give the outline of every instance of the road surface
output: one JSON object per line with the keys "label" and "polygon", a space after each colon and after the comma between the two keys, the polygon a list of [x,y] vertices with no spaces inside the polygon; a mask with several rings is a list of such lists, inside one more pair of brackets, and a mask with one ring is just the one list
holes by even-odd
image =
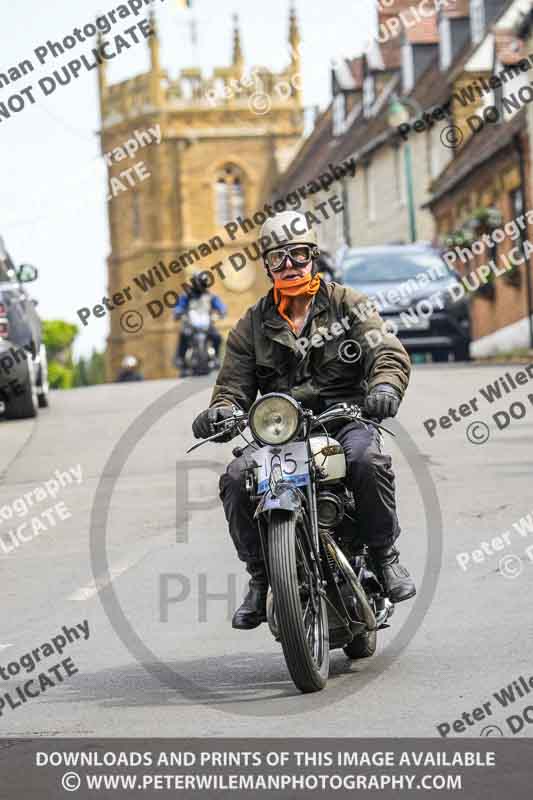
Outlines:
{"label": "road surface", "polygon": [[[437,726],[455,736],[480,735],[490,723],[510,735],[506,718],[526,705],[527,696],[506,709],[492,696],[521,675],[527,680],[533,673],[530,598],[533,574],[533,525],[528,539],[527,515],[532,513],[533,410],[526,383],[489,404],[479,390],[519,366],[424,365],[416,368],[401,414],[398,440],[389,445],[397,471],[402,556],[421,588],[417,599],[398,606],[390,629],[381,633],[377,658],[350,664],[339,650],[332,653],[331,678],[325,692],[302,697],[291,684],[280,649],[265,625],[251,632],[232,630],[229,620],[245,585],[245,573],[234,553],[216,495],[217,473],[229,458],[234,444],[208,445],[187,457],[184,450],[192,443],[191,420],[208,402],[212,379],[112,385],[52,393],[51,408],[41,413],[37,422],[0,422],[0,560],[3,606],[0,644],[2,735],[39,736],[437,736]],[[16,705],[15,687],[62,662],[36,696]],[[523,401],[525,416],[499,431],[492,414]],[[480,421],[489,425],[490,440],[483,445],[468,442],[467,426]],[[477,397],[479,409],[463,419],[458,409]],[[448,416],[430,438],[423,421]],[[201,504],[184,524],[183,505]],[[469,435],[482,439],[485,428],[474,426]],[[110,490],[107,521],[101,503]],[[92,537],[89,523],[96,495]],[[527,723],[516,735],[531,735]],[[10,532],[25,524],[16,540]],[[14,708],[4,698],[12,691]]]}

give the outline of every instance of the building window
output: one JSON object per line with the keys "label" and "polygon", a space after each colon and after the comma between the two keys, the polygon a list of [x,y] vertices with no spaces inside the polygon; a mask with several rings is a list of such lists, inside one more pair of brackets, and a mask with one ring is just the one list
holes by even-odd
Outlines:
{"label": "building window", "polygon": [[333,136],[340,136],[345,130],[346,106],[346,98],[343,92],[339,92],[335,97],[333,103]]}
{"label": "building window", "polygon": [[132,231],[133,239],[139,239],[141,235],[141,219],[139,193],[136,191],[131,192],[132,200]]}
{"label": "building window", "polygon": [[406,94],[413,89],[415,80],[414,71],[414,61],[413,50],[410,44],[407,41],[402,47],[402,74],[403,90]]}
{"label": "building window", "polygon": [[471,35],[473,44],[481,41],[483,37],[485,28],[485,0],[471,0],[470,4],[471,24]]}
{"label": "building window", "polygon": [[224,225],[234,220],[239,216],[244,215],[244,177],[242,171],[234,165],[228,164],[221,169],[217,176],[215,184],[215,203],[216,223],[219,225]]}
{"label": "building window", "polygon": [[442,13],[439,25],[440,43],[439,55],[440,57],[440,69],[443,71],[448,69],[452,61],[452,47],[451,26],[450,19]]}
{"label": "building window", "polygon": [[372,107],[375,101],[375,83],[374,78],[371,74],[365,77],[363,84],[363,108],[365,116],[369,116],[371,112]]}

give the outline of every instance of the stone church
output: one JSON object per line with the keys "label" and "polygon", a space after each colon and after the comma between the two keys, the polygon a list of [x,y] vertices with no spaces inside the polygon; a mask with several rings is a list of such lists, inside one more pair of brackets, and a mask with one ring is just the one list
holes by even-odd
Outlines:
{"label": "stone church", "polygon": [[[294,156],[303,136],[303,111],[300,87],[300,38],[295,10],[290,10],[286,69],[277,74],[263,67],[246,70],[237,18],[234,23],[232,60],[229,66],[217,68],[206,78],[198,67],[182,69],[177,79],[171,79],[161,63],[159,38],[155,17],[151,17],[150,71],[114,85],[108,84],[105,62],[99,67],[99,85],[102,153],[106,158],[110,187],[108,205],[111,251],[107,261],[109,297],[129,286],[131,300],[111,313],[107,352],[107,379],[114,380],[124,355],[138,356],[146,379],[176,376],[173,364],[179,326],[172,314],[172,299],[194,271],[210,270],[215,279],[211,289],[228,305],[228,317],[218,325],[223,335],[268,287],[261,260],[248,259],[243,267],[236,255],[231,263],[230,256],[258,239],[259,227],[243,232],[240,226],[234,242],[224,227],[236,219],[253,217],[269,199],[272,186]],[[160,130],[160,142],[145,145],[125,161],[117,156],[128,140],[147,141],[147,130]],[[233,266],[213,269],[219,263]]]}

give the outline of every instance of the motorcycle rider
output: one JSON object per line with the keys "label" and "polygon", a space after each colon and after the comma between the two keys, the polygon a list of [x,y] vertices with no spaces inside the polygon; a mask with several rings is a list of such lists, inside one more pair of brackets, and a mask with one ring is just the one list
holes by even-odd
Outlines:
{"label": "motorcycle rider", "polygon": [[[274,285],[267,295],[246,312],[229,334],[224,361],[218,376],[209,407],[198,415],[193,424],[195,438],[206,438],[216,432],[212,424],[231,415],[235,406],[247,412],[259,393],[285,392],[318,414],[337,402],[354,402],[364,407],[367,415],[380,421],[396,415],[410,378],[410,358],[398,338],[389,334],[375,344],[376,332],[382,331],[383,321],[375,309],[360,317],[349,311],[367,301],[366,296],[349,287],[322,280],[317,268],[319,252],[314,231],[308,230],[305,216],[297,212],[284,212],[264,222],[260,238],[266,270]],[[334,433],[335,437],[343,447],[347,463],[347,482],[355,493],[357,509],[356,529],[368,547],[378,575],[390,600],[395,603],[411,598],[417,592],[412,578],[399,561],[399,553],[394,544],[400,533],[396,511],[395,480],[390,457],[382,453],[380,433],[372,426],[350,421]],[[231,462],[220,480],[220,494],[229,528],[239,558],[245,562],[250,575],[249,590],[233,618],[233,628],[253,629],[266,620],[267,578],[258,530],[250,500],[244,489],[242,470],[250,464],[250,453],[245,450],[242,456]],[[322,346],[306,348],[305,356],[297,345],[299,337],[313,338],[316,334],[324,340]],[[342,332],[336,337],[324,334],[336,323]],[[228,441],[232,434],[222,434],[216,441]],[[347,329],[338,323],[345,318],[351,320]],[[342,350],[342,342],[348,342],[348,349]]]}
{"label": "motorcycle rider", "polygon": [[[208,312],[212,320],[207,334],[213,345],[215,351],[216,367],[220,367],[219,354],[221,342],[221,336],[213,324],[212,313],[217,312],[222,320],[227,314],[227,308],[219,297],[209,292],[206,284],[207,278],[196,272],[191,278],[190,289],[188,288],[184,294],[179,297],[174,309],[174,318],[178,320],[187,313],[191,304]],[[190,344],[190,334],[182,328],[179,339],[175,359],[177,369],[183,367],[185,355]]]}

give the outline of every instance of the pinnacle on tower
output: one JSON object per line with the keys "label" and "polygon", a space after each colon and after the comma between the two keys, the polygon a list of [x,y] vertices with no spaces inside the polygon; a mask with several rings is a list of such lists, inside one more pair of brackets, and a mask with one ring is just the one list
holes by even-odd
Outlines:
{"label": "pinnacle on tower", "polygon": [[149,15],[150,25],[152,33],[149,39],[149,43],[151,58],[151,71],[156,74],[159,74],[161,68],[160,61],[160,46],[157,28],[157,22],[154,10],[152,8]]}
{"label": "pinnacle on tower", "polygon": [[162,80],[160,54],[160,44],[157,27],[157,22],[154,10],[151,9],[149,17],[152,34],[149,38],[150,58],[150,77],[149,75],[151,101],[156,107],[160,107],[163,103],[163,92],[161,78]]}
{"label": "pinnacle on tower", "polygon": [[295,67],[299,65],[300,59],[300,50],[301,38],[298,25],[297,14],[294,0],[291,0],[289,15],[289,42],[291,50],[291,64]]}
{"label": "pinnacle on tower", "polygon": [[[104,58],[100,58],[98,61],[98,80],[99,96],[101,115],[103,119],[104,113],[104,104],[107,93],[108,86],[107,81],[107,64]],[[103,43],[103,38],[102,33],[98,30],[97,39],[97,49],[99,51]]]}
{"label": "pinnacle on tower", "polygon": [[239,25],[239,19],[237,14],[234,14],[233,19],[234,24],[233,41],[233,56],[232,60],[233,66],[241,67],[244,61],[241,43]]}

